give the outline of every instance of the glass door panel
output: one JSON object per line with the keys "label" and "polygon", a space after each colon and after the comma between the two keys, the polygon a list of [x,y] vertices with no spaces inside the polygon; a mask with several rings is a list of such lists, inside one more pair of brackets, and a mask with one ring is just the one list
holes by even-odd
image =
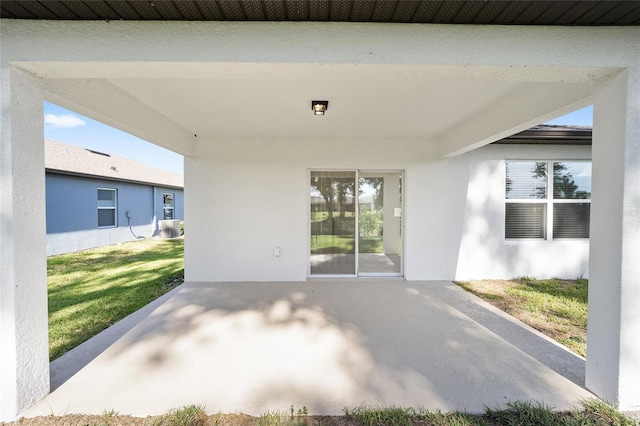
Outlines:
{"label": "glass door panel", "polygon": [[359,172],[358,184],[358,275],[402,275],[402,234],[401,230],[402,204],[402,172]]}
{"label": "glass door panel", "polygon": [[356,191],[356,171],[312,171],[311,175],[310,190],[310,231],[310,271],[312,275],[356,275],[356,210],[356,200],[354,195]]}

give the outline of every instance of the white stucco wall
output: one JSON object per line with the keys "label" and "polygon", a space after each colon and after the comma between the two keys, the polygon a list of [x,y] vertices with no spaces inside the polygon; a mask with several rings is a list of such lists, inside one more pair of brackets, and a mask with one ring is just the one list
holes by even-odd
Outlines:
{"label": "white stucco wall", "polygon": [[[588,275],[589,242],[585,240],[543,241],[504,241],[504,159],[565,160],[590,158],[590,146],[493,145],[450,159],[438,159],[434,144],[418,140],[298,139],[245,139],[200,140],[198,158],[187,158],[186,179],[189,189],[186,198],[187,223],[202,231],[187,237],[186,269],[188,281],[299,281],[307,278],[309,257],[308,169],[405,170],[405,277],[410,280],[427,280],[489,278],[508,278],[523,276],[575,278]],[[281,249],[280,257],[273,256],[275,246]]]}
{"label": "white stucco wall", "polygon": [[459,280],[492,278],[499,279],[508,279],[521,276],[533,276],[539,278],[548,278],[555,277],[573,279],[580,277],[587,278],[589,270],[589,239],[543,240],[505,240],[505,160],[591,160],[591,150],[589,146],[510,145],[492,145],[467,153],[463,157],[467,162],[468,177],[466,192],[462,189],[453,196],[461,197],[466,193],[464,208],[464,218],[461,224],[461,234],[455,278]]}
{"label": "white stucco wall", "polygon": [[[299,281],[307,278],[309,258],[309,203],[308,170],[313,169],[352,169],[397,170],[406,169],[409,163],[435,157],[434,145],[417,140],[345,140],[317,138],[295,138],[274,139],[248,138],[242,139],[220,138],[215,140],[201,139],[198,146],[198,157],[185,157],[185,222],[202,232],[186,236],[185,261],[186,280],[194,281]],[[280,247],[281,255],[277,257],[273,255],[275,247]]]}

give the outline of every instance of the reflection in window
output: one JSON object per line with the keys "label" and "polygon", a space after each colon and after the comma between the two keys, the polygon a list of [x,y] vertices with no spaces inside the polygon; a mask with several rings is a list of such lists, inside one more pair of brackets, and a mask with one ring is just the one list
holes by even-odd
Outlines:
{"label": "reflection in window", "polygon": [[554,173],[553,178],[553,189],[554,199],[591,199],[591,163],[587,162],[553,162],[553,169]]}
{"label": "reflection in window", "polygon": [[[591,163],[587,161],[560,161],[550,162],[528,161],[507,161],[505,181],[505,239],[547,239],[549,234],[554,238],[589,238],[591,186]],[[553,198],[547,197],[547,193],[553,193]],[[546,172],[553,169],[552,177]]]}
{"label": "reflection in window", "polygon": [[355,256],[356,250],[355,227],[356,187],[355,172],[339,171],[312,171],[311,175],[310,188],[310,216],[311,222],[310,233],[311,274],[355,274]]}

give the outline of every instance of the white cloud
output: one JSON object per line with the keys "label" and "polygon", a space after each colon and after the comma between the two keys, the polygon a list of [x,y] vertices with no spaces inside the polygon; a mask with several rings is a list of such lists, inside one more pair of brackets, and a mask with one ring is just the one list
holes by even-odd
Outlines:
{"label": "white cloud", "polygon": [[44,119],[45,124],[49,124],[56,128],[72,128],[80,126],[84,126],[86,123],[85,121],[73,115],[65,115],[45,114]]}

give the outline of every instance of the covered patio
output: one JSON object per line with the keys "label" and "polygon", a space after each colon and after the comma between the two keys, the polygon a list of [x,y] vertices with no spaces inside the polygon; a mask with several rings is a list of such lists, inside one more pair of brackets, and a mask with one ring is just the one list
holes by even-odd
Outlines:
{"label": "covered patio", "polygon": [[110,330],[77,348],[52,364],[52,377],[62,377],[88,360],[87,365],[65,381],[57,379],[51,394],[24,414],[28,416],[73,413],[101,414],[106,410],[143,416],[164,413],[181,405],[196,404],[205,406],[207,412],[244,413],[260,415],[268,411],[307,407],[310,414],[342,414],[342,409],[367,404],[394,405],[479,413],[515,400],[536,400],[558,409],[569,409],[593,395],[583,388],[585,361],[555,342],[447,281],[407,282],[401,279],[361,279],[357,280],[318,280],[294,283],[186,283],[147,316],[123,320],[116,328],[130,329],[98,355],[102,348],[100,342],[112,338]]}
{"label": "covered patio", "polygon": [[[313,413],[339,412],[342,407],[368,401],[474,411],[511,399],[538,399],[561,408],[588,394],[582,387],[628,411],[640,408],[640,261],[640,30],[634,24],[639,9],[630,2],[619,2],[591,24],[610,23],[604,27],[558,26],[567,15],[591,16],[589,2],[565,2],[561,11],[545,2],[405,2],[331,1],[331,14],[370,7],[370,18],[390,6],[397,12],[412,7],[419,19],[432,4],[444,11],[463,5],[513,13],[512,3],[523,10],[507,22],[497,18],[478,25],[453,20],[454,25],[411,25],[412,17],[384,23],[330,22],[273,22],[266,9],[277,3],[293,8],[305,2],[242,2],[244,9],[260,4],[264,22],[184,22],[178,16],[169,23],[138,13],[118,17],[110,13],[132,2],[105,2],[104,14],[72,12],[83,21],[56,21],[48,7],[58,9],[65,20],[79,2],[2,2],[1,38],[0,231],[0,421],[13,419],[49,394],[43,118],[44,99],[185,155],[185,278],[190,284],[49,397],[56,408],[78,403],[78,410],[140,412],[188,403],[205,403],[208,409],[253,412],[305,404]],[[312,281],[310,241],[310,176],[320,171],[359,173],[402,172],[401,201],[388,207],[398,211],[402,280],[364,282],[355,277],[350,281]],[[552,346],[497,314],[470,301],[443,281],[507,277],[590,277],[587,364],[565,377],[565,357],[542,358]],[[589,238],[507,240],[505,233],[505,162],[510,161],[592,161]],[[594,105],[593,147],[516,145],[498,146],[491,143],[587,105]],[[212,2],[140,2],[149,12],[175,4],[205,7]],[[314,100],[330,101],[326,115],[316,116],[309,107]],[[209,404],[198,389],[218,398]],[[531,17],[526,27],[516,18]]]}

